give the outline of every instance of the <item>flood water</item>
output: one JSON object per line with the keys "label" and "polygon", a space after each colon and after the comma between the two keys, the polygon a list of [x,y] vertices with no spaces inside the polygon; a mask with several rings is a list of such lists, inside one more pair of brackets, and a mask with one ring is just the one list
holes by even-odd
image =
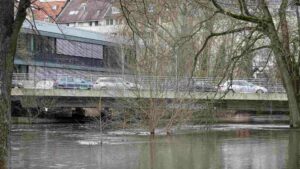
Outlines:
{"label": "flood water", "polygon": [[170,136],[160,135],[153,138],[147,136],[145,132],[139,131],[123,130],[100,133],[98,129],[89,124],[82,125],[78,124],[53,124],[49,125],[21,125],[12,127],[11,140],[11,157],[10,164],[12,169],[126,169],[300,169],[300,132],[288,129],[287,125],[241,125],[231,124],[212,126],[208,129],[201,126],[195,126],[191,127],[187,126]]}

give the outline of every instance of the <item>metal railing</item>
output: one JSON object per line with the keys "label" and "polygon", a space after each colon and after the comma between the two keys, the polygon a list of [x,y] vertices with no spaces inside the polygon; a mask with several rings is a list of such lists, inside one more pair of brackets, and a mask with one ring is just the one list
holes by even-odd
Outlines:
{"label": "metal railing", "polygon": [[[24,83],[24,88],[34,88],[38,82],[43,80],[52,81],[59,79],[63,77],[67,77],[78,78],[90,81],[90,82],[95,83],[98,78],[102,77],[106,77],[121,78],[126,81],[138,84],[146,88],[159,88],[165,90],[188,90],[194,87],[194,82],[201,82],[216,89],[218,85],[223,83],[228,79],[224,79],[221,83],[222,78],[202,77],[203,78],[193,77],[194,78],[186,77],[162,76],[152,76],[132,75],[110,74],[101,74],[97,75],[93,74],[76,73],[72,74],[61,74],[49,75],[41,74],[19,73],[13,73],[13,80],[19,82]],[[264,87],[271,93],[281,93],[286,92],[281,82],[275,81],[270,81],[269,79],[261,78],[256,79],[252,78],[247,78],[241,79],[234,79],[237,80],[245,80],[256,85]]]}

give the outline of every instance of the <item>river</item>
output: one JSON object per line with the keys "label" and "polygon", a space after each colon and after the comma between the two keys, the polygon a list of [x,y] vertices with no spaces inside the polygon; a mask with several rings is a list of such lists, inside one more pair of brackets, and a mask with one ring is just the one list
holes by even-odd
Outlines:
{"label": "river", "polygon": [[98,128],[93,124],[53,124],[45,125],[38,124],[34,125],[13,125],[11,135],[11,153],[10,166],[14,169],[300,169],[300,132],[295,130],[290,130],[287,125],[250,125],[232,124],[208,126],[182,126],[180,130],[178,129],[170,136],[163,135],[159,132],[155,138],[151,138],[147,133],[141,130],[124,130],[100,132]]}

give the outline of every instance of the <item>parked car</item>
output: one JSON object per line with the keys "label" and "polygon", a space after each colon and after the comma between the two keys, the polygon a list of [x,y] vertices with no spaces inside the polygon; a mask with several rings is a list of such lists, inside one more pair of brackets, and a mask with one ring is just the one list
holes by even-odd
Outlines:
{"label": "parked car", "polygon": [[54,83],[54,88],[69,89],[91,89],[93,85],[92,82],[79,78],[67,77],[60,77],[62,78],[58,78]]}
{"label": "parked car", "polygon": [[[217,89],[214,85],[207,81],[196,79],[193,79],[189,80],[184,80],[178,81],[178,90],[181,91],[199,92],[213,92],[217,91]],[[173,89],[176,89],[175,82],[174,85]]]}
{"label": "parked car", "polygon": [[228,80],[223,84],[219,86],[219,90],[222,91],[229,91],[243,93],[265,93],[269,91],[264,87],[258,86],[251,83],[245,80],[231,80],[233,81]]}
{"label": "parked car", "polygon": [[36,85],[36,89],[53,89],[54,85],[54,81],[50,80],[41,80],[43,81],[39,81]]}
{"label": "parked car", "polygon": [[217,91],[216,87],[212,84],[208,82],[202,81],[194,81],[192,87],[194,91],[209,92],[213,92]]}
{"label": "parked car", "polygon": [[142,87],[138,84],[130,82],[129,82],[121,78],[117,77],[99,77],[95,83],[94,82],[93,88],[96,89],[106,90],[107,89],[141,89]]}

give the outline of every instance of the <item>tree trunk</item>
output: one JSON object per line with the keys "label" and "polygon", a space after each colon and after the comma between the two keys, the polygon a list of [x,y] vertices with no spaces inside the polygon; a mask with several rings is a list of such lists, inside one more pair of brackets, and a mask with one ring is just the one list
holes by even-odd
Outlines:
{"label": "tree trunk", "polygon": [[26,10],[30,5],[30,0],[20,0],[19,3],[15,20],[14,17],[14,0],[1,0],[0,3],[0,65],[0,81],[1,85],[0,90],[0,169],[4,169],[9,168],[7,162],[9,157],[8,146],[9,142],[8,140],[9,136],[10,118],[11,94],[11,85],[13,69],[13,64],[14,56],[16,52],[17,40],[19,32],[24,21],[26,17]]}
{"label": "tree trunk", "polygon": [[269,30],[265,33],[269,38],[271,42],[271,47],[275,56],[276,61],[281,75],[282,81],[286,90],[286,92],[288,100],[290,115],[290,126],[294,128],[299,128],[300,126],[300,116],[299,118],[300,112],[300,100],[298,96],[297,95],[297,88],[299,84],[295,84],[295,80],[293,74],[288,68],[290,67],[289,63],[287,63],[286,59],[289,54],[284,49],[284,45],[280,40],[277,34],[277,32],[273,24],[269,24],[268,26]]}
{"label": "tree trunk", "polygon": [[8,142],[9,128],[10,114],[9,110],[10,102],[10,90],[11,80],[10,76],[7,76],[9,70],[12,65],[9,66],[9,58],[8,56],[11,37],[13,32],[12,28],[14,19],[14,8],[13,10],[14,1],[8,0],[1,0],[0,3],[0,60],[0,81],[1,85],[0,90],[1,94],[0,103],[0,168],[3,169],[7,168],[8,154]]}
{"label": "tree trunk", "polygon": [[154,136],[155,134],[155,130],[156,126],[153,124],[156,122],[149,120],[149,129],[150,135]]}

